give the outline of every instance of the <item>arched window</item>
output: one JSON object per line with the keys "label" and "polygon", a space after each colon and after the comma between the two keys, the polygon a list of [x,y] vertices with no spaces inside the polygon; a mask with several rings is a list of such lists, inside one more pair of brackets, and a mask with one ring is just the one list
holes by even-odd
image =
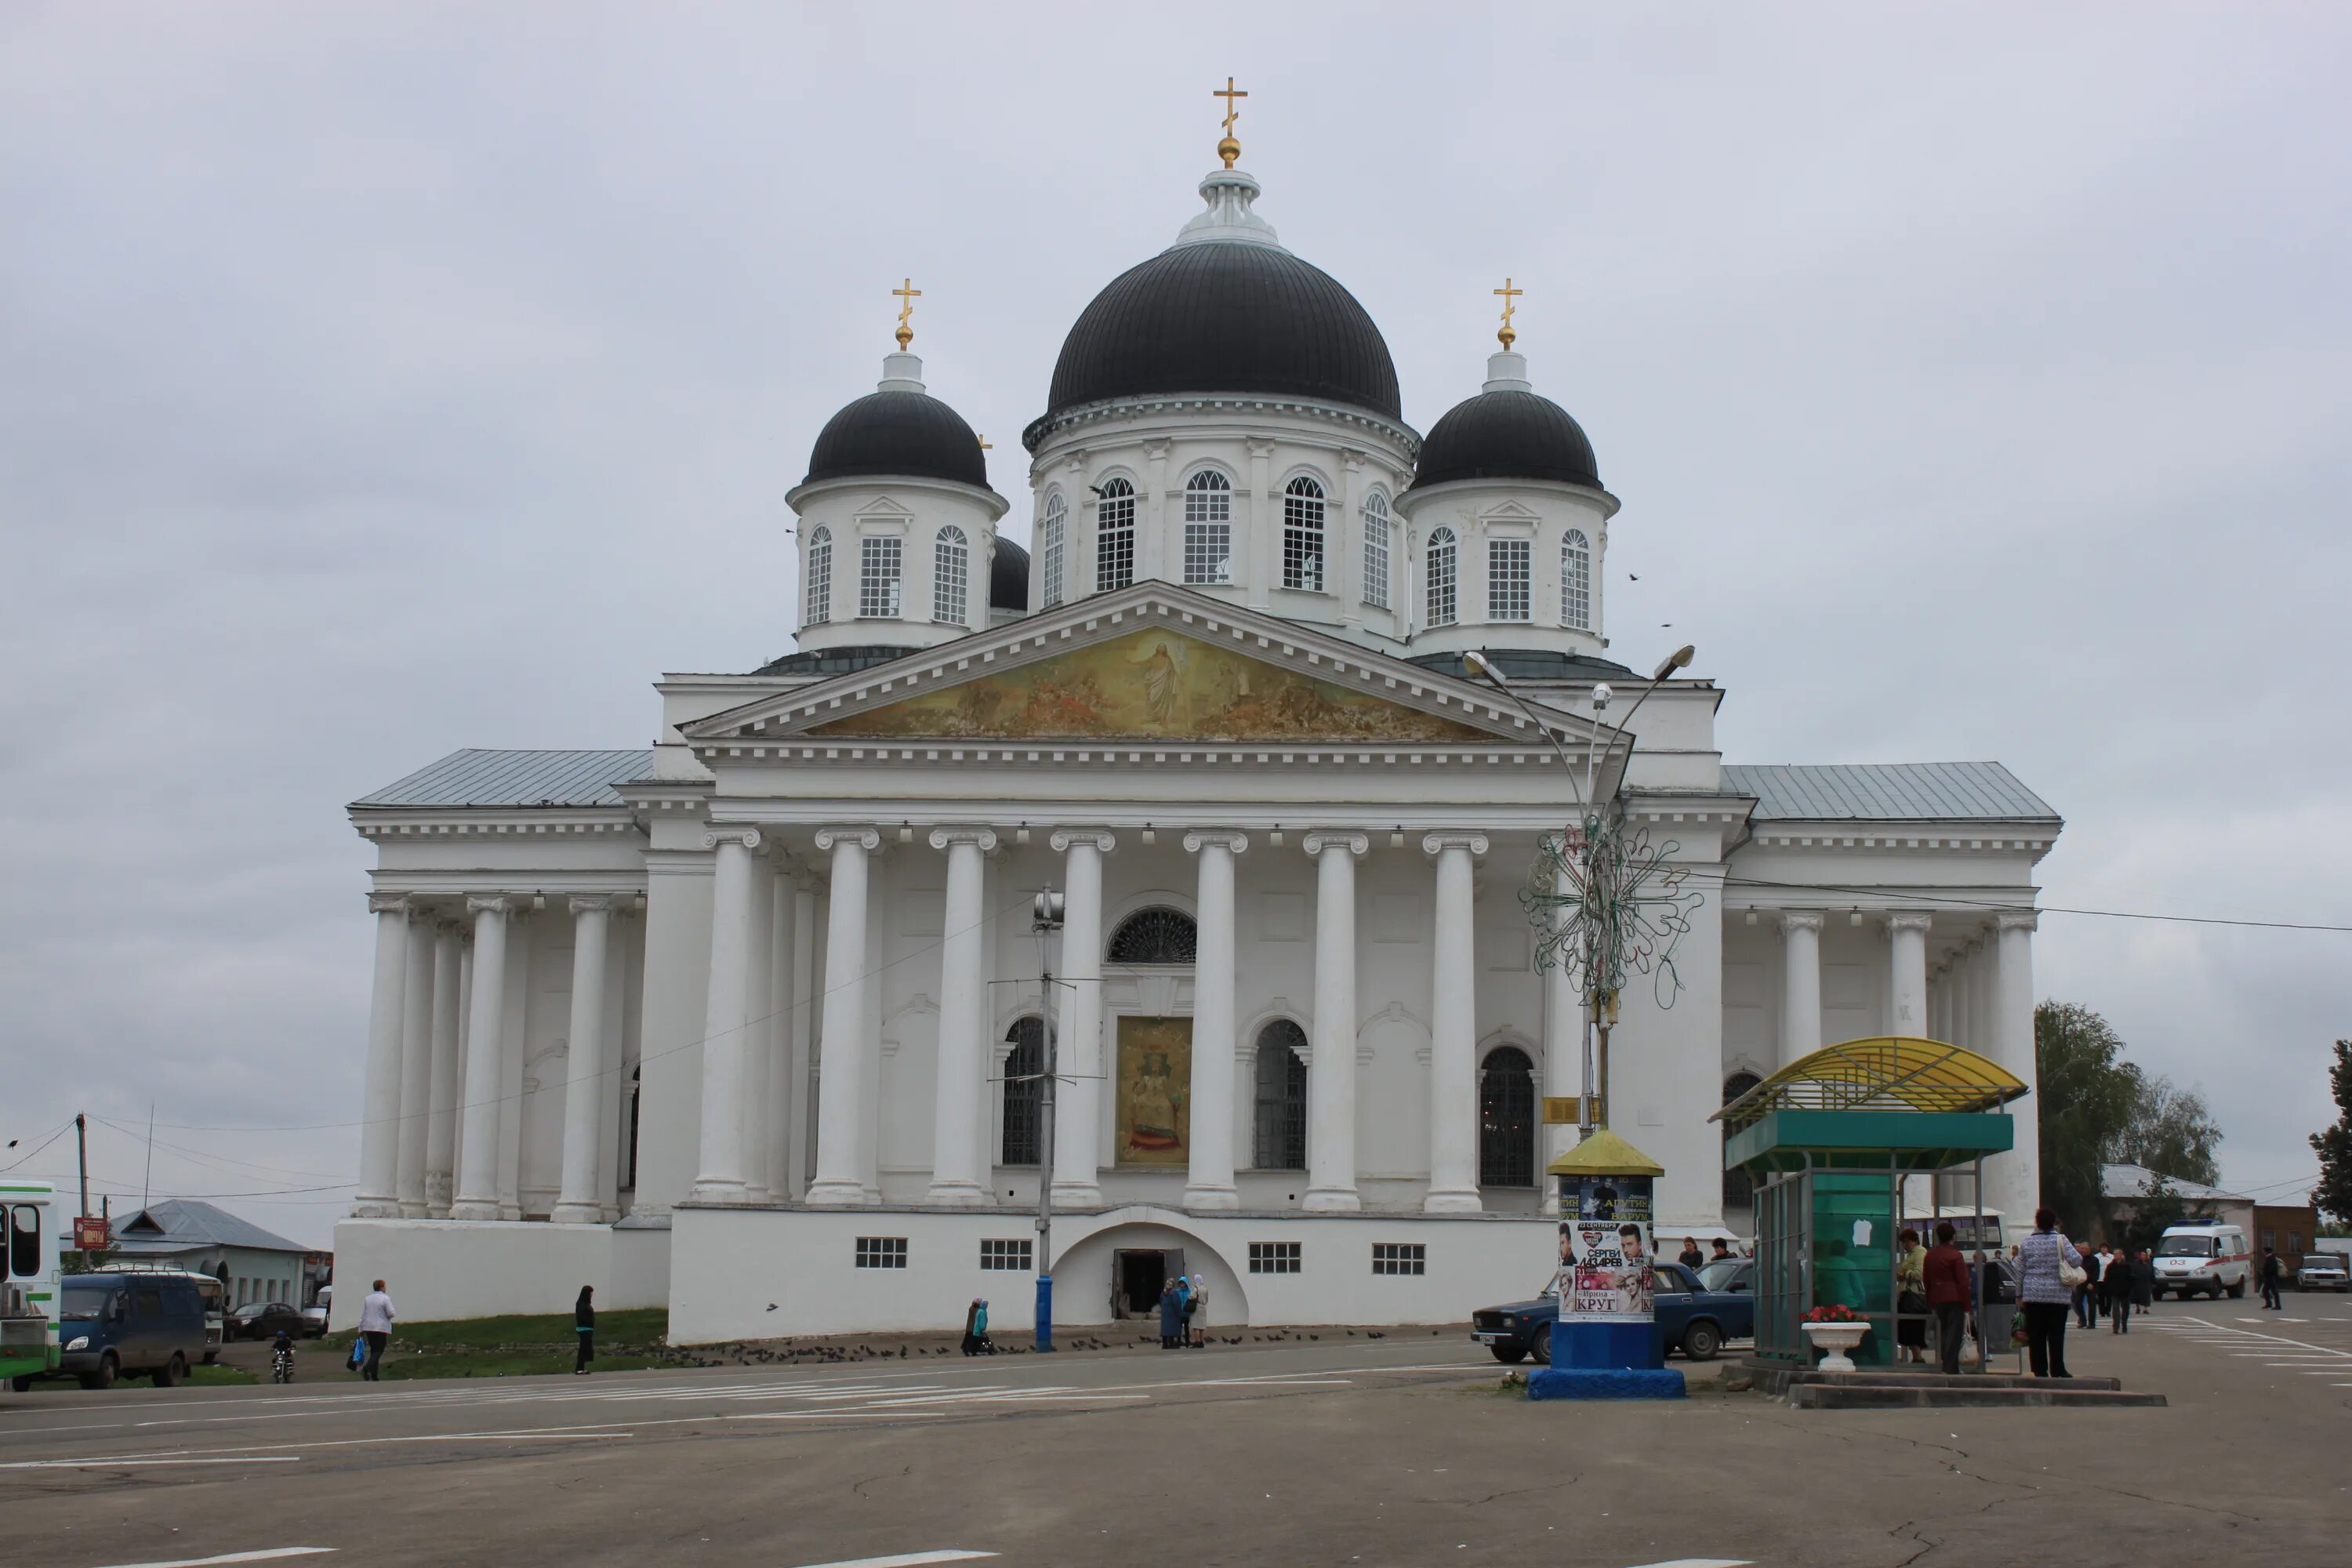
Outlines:
{"label": "arched window", "polygon": [[1042,607],[1052,607],[1060,604],[1064,595],[1064,572],[1063,554],[1066,510],[1064,497],[1057,489],[1048,494],[1037,530],[1038,557],[1041,583]]}
{"label": "arched window", "polygon": [[1190,965],[1197,960],[1197,927],[1192,917],[1176,909],[1157,906],[1136,911],[1122,921],[1113,932],[1106,950],[1106,963],[1125,965]]}
{"label": "arched window", "polygon": [[832,542],[829,529],[821,525],[810,534],[807,548],[804,624],[814,626],[827,622],[830,615],[832,563]]}
{"label": "arched window", "polygon": [[[1722,1178],[1722,1205],[1727,1209],[1752,1206],[1754,1200],[1754,1180],[1746,1170],[1727,1167]],[[1723,1086],[1723,1103],[1727,1105],[1756,1087],[1761,1080],[1758,1075],[1743,1071],[1730,1075]],[[1727,1145],[1733,1131],[1727,1122],[1722,1125],[1723,1140]]]}
{"label": "arched window", "polygon": [[1186,482],[1184,500],[1184,581],[1188,584],[1228,584],[1233,581],[1231,535],[1231,487],[1224,475],[1212,468],[1193,474]]}
{"label": "arched window", "polygon": [[1570,530],[1564,539],[1562,555],[1562,624],[1570,628],[1591,630],[1591,549],[1587,535],[1579,530]]}
{"label": "arched window", "polygon": [[1043,1019],[1034,1014],[1016,1020],[1004,1037],[1014,1047],[1006,1058],[1003,1074],[1002,1164],[1036,1166],[1041,1163],[1043,1076],[1045,1069],[1044,1044],[1046,1037]]}
{"label": "arched window", "polygon": [[1321,593],[1324,587],[1326,506],[1323,489],[1315,479],[1303,476],[1291,480],[1285,490],[1284,561],[1283,584],[1286,588]]}
{"label": "arched window", "polygon": [[902,612],[903,540],[896,535],[870,535],[860,538],[858,618],[898,618]]}
{"label": "arched window", "polygon": [[1526,622],[1531,618],[1531,542],[1526,539],[1498,538],[1488,541],[1488,620],[1501,622]]}
{"label": "arched window", "polygon": [[1450,527],[1441,525],[1431,532],[1426,548],[1425,626],[1432,628],[1455,625],[1458,619],[1456,576],[1458,551],[1456,538]]}
{"label": "arched window", "polygon": [[1305,1170],[1306,1164],[1307,1122],[1307,1067],[1300,1053],[1308,1044],[1303,1028],[1295,1021],[1280,1018],[1268,1023],[1258,1034],[1256,1047],[1255,1112],[1255,1168],[1268,1170]]}
{"label": "arched window", "polygon": [[935,542],[933,620],[961,626],[967,625],[969,595],[969,568],[970,553],[965,534],[960,527],[950,525],[941,528]]}
{"label": "arched window", "polygon": [[1126,587],[1134,580],[1136,500],[1132,485],[1126,479],[1115,477],[1107,481],[1098,490],[1097,547],[1097,592]]}
{"label": "arched window", "polygon": [[1391,604],[1391,542],[1392,524],[1386,491],[1375,487],[1368,493],[1363,510],[1364,579],[1363,598],[1367,605],[1387,609]]}
{"label": "arched window", "polygon": [[1517,1047],[1504,1046],[1487,1054],[1480,1076],[1480,1184],[1482,1187],[1529,1187],[1535,1185],[1535,1151],[1537,1122],[1531,1059]]}

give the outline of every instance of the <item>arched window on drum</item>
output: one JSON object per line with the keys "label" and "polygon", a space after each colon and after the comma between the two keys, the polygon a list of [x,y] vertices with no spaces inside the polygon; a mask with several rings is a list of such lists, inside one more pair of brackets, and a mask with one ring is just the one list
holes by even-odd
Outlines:
{"label": "arched window on drum", "polygon": [[1257,1037],[1255,1083],[1255,1168],[1265,1170],[1305,1171],[1307,1161],[1307,1068],[1302,1053],[1308,1045],[1302,1026],[1292,1019],[1276,1019],[1265,1025]]}

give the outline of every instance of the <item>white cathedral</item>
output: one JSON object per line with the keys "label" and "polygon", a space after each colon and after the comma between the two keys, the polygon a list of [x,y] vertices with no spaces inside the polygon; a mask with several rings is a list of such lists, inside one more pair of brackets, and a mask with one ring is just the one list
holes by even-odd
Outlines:
{"label": "white cathedral", "polygon": [[[1673,963],[1626,991],[1610,1065],[1613,1125],[1666,1168],[1657,1194],[1661,1241],[1742,1231],[1749,1213],[1709,1114],[1763,1074],[1830,1041],[1895,1033],[1958,1041],[2032,1082],[2032,879],[2061,821],[1998,763],[1733,766],[1714,744],[1717,681],[1651,678],[1612,658],[1605,616],[1611,495],[1578,422],[1535,389],[1508,323],[1481,386],[1422,436],[1402,423],[1397,374],[1379,329],[1346,288],[1281,246],[1230,138],[1173,244],[1110,281],[1076,319],[1026,445],[1032,549],[1010,541],[974,431],[926,387],[905,317],[878,384],[824,425],[798,488],[799,651],[746,673],[665,674],[652,746],[603,751],[459,750],[351,805],[374,850],[376,938],[359,1198],[335,1237],[344,1279],[386,1278],[409,1320],[560,1310],[585,1282],[606,1307],[668,1306],[675,1342],[954,1326],[974,1295],[1017,1321],[1041,1262],[1055,1276],[1057,1320],[1089,1324],[1150,1310],[1167,1274],[1204,1274],[1214,1323],[1447,1323],[1537,1288],[1555,1262],[1542,1172],[1577,1134],[1540,1121],[1541,1099],[1580,1093],[1582,1016],[1518,900],[1540,836],[1560,830],[1591,773],[1705,895]],[[2034,1205],[2034,1100],[1987,1194],[2013,1220]],[[1051,1171],[1042,1168],[1039,1074],[1049,1031],[1060,1075]],[[1034,1255],[1038,1184],[1051,1184],[1053,1258]],[[1063,930],[1033,931],[1034,895],[1065,893]],[[1465,662],[1480,650],[1529,707]]]}

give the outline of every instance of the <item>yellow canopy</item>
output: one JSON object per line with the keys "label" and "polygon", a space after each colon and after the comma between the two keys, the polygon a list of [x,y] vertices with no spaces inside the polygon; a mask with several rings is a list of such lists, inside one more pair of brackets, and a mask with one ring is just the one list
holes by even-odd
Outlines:
{"label": "yellow canopy", "polygon": [[1828,1046],[1782,1068],[1709,1118],[1743,1129],[1779,1109],[1962,1112],[1984,1112],[2029,1093],[2029,1086],[1991,1060],[1957,1045],[1912,1037],[1877,1037]]}

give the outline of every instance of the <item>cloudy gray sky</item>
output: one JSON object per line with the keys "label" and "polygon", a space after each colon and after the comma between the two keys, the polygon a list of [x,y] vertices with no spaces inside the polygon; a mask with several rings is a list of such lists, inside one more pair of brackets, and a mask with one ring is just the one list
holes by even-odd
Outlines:
{"label": "cloudy gray sky", "polygon": [[[823,419],[876,378],[898,279],[914,276],[929,384],[991,439],[996,488],[1024,489],[1018,431],[1038,414],[1061,335],[1103,281],[1163,246],[1193,210],[1226,73],[1250,90],[1240,133],[1284,241],[1353,289],[1388,334],[1416,427],[1477,386],[1503,274],[1528,287],[1519,322],[1538,385],[1580,417],[1625,508],[1612,532],[1612,628],[1631,663],[1688,637],[1729,692],[1721,733],[1733,761],[2003,759],[2069,818],[2043,879],[2051,905],[2351,924],[2342,621],[2352,475],[2348,20],[2323,6],[1688,6],[1628,20],[1618,7],[1115,7],[103,5],[0,7],[0,1136],[35,1141],[79,1108],[131,1125],[158,1107],[157,1194],[278,1194],[230,1206],[321,1242],[354,1173],[371,944],[347,801],[460,745],[635,745],[651,739],[658,671],[748,668],[792,646],[788,489]],[[2227,1179],[2293,1191],[2324,1111],[2326,1042],[2352,1032],[2352,937],[2050,915],[2037,948],[2039,989],[2106,1012],[2142,1063],[2203,1089],[2224,1121]],[[92,1169],[136,1203],[144,1141],[100,1123]],[[70,1176],[69,1138],[23,1169]]]}

